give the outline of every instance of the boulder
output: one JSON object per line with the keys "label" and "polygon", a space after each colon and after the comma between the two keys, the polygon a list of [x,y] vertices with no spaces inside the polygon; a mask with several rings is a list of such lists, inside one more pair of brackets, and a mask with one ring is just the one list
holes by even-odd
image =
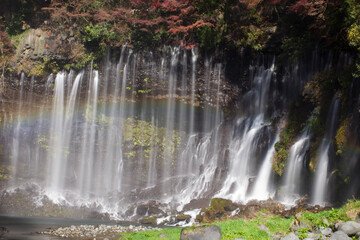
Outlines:
{"label": "boulder", "polygon": [[205,208],[209,207],[211,199],[205,198],[202,198],[198,199],[194,199],[189,202],[189,203],[184,206],[183,211],[193,210],[194,209]]}
{"label": "boulder", "polygon": [[147,217],[149,218],[144,218],[140,220],[141,225],[142,224],[151,225],[155,225],[157,224],[157,220],[156,217]]}
{"label": "boulder", "polygon": [[213,198],[210,203],[210,208],[213,208],[215,211],[220,212],[225,211],[230,212],[236,209],[238,206],[230,200],[226,199],[218,198]]}
{"label": "boulder", "polygon": [[184,221],[187,223],[190,221],[191,217],[191,216],[186,214],[183,214],[176,216],[176,220],[177,222]]}
{"label": "boulder", "polygon": [[321,228],[318,228],[315,232],[315,233],[324,235],[325,236],[329,236],[333,233],[331,229],[329,228],[319,227]]}
{"label": "boulder", "polygon": [[340,226],[338,230],[342,231],[348,235],[350,236],[354,236],[357,232],[360,232],[360,223],[358,223],[353,221],[350,221],[346,222],[341,225]]}
{"label": "boulder", "polygon": [[299,236],[298,238],[294,233],[291,233],[286,236],[281,238],[280,240],[299,240]]}
{"label": "boulder", "polygon": [[351,240],[350,236],[349,238],[347,234],[341,231],[338,231],[333,234],[331,236],[328,240]]}
{"label": "boulder", "polygon": [[310,232],[311,233],[306,233],[306,236],[308,236],[304,239],[308,239],[309,240],[309,239],[316,240],[320,239],[320,235],[318,235],[314,233]]}
{"label": "boulder", "polygon": [[343,223],[343,221],[339,220],[337,220],[334,225],[334,226],[337,231],[339,228]]}
{"label": "boulder", "polygon": [[217,219],[220,219],[227,215],[230,215],[232,211],[233,211],[239,207],[239,205],[235,203],[234,203],[230,200],[219,198],[213,198],[211,201],[210,205],[207,209],[203,209],[201,214],[197,216],[197,221],[204,222],[211,222]]}
{"label": "boulder", "polygon": [[149,216],[153,215],[164,214],[164,212],[160,209],[160,205],[155,201],[149,201],[149,202],[139,205],[136,210],[136,214],[140,216]]}
{"label": "boulder", "polygon": [[182,229],[181,233],[180,240],[220,240],[222,235],[221,231],[219,227],[214,225],[210,225],[212,226],[203,226],[195,228],[192,228]]}

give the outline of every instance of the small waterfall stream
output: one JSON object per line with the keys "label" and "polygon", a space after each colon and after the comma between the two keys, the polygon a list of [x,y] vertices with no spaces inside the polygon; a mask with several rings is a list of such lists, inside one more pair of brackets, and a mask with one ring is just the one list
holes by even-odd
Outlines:
{"label": "small waterfall stream", "polygon": [[265,200],[271,198],[275,195],[275,191],[274,186],[272,186],[271,180],[272,164],[272,160],[275,149],[274,147],[275,143],[279,140],[279,133],[277,133],[275,139],[271,145],[271,146],[267,152],[254,185],[252,192],[248,198],[249,199]]}
{"label": "small waterfall stream", "polygon": [[313,189],[313,196],[312,200],[313,204],[325,205],[328,200],[328,195],[327,191],[328,187],[328,182],[329,160],[329,151],[331,147],[332,141],[333,136],[334,138],[335,129],[338,120],[338,116],[340,104],[340,100],[336,94],[333,98],[330,108],[328,116],[328,121],[326,125],[326,131],[325,136],[322,141],[319,151],[319,155],[317,163],[316,170],[315,179]]}
{"label": "small waterfall stream", "polygon": [[308,126],[300,138],[294,143],[290,149],[289,157],[284,179],[283,186],[280,199],[285,203],[290,205],[295,203],[295,201],[299,198],[299,194],[301,189],[301,173],[304,167],[304,160],[306,153],[309,149],[310,139]]}

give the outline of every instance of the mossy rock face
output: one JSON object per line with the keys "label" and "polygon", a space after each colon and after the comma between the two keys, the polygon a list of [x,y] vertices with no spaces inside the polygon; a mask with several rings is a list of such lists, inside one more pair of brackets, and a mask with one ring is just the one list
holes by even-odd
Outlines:
{"label": "mossy rock face", "polygon": [[147,217],[149,218],[144,218],[140,220],[141,225],[142,224],[149,225],[155,225],[157,224],[157,220],[156,217]]}
{"label": "mossy rock face", "polygon": [[230,200],[226,199],[218,198],[213,198],[210,203],[210,208],[212,208],[216,211],[234,211],[237,207],[237,205]]}
{"label": "mossy rock face", "polygon": [[177,216],[176,217],[176,221],[178,222],[182,221],[189,222],[191,218],[191,216],[186,214],[182,214]]}
{"label": "mossy rock face", "polygon": [[210,207],[205,209],[202,209],[202,215],[197,215],[197,220],[201,220],[201,222],[211,222],[217,219],[220,219],[227,215],[239,207],[238,205],[234,203],[230,200],[219,198],[213,198],[210,203]]}

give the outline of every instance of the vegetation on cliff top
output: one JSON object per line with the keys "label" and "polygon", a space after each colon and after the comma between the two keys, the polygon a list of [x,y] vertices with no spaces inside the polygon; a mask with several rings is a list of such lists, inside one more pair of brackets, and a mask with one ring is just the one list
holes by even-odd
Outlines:
{"label": "vegetation on cliff top", "polygon": [[[124,44],[131,45],[138,49],[159,47],[165,44],[178,44],[187,48],[198,46],[204,50],[212,50],[217,48],[228,49],[243,47],[250,48],[256,51],[266,49],[281,53],[286,58],[299,56],[321,41],[321,46],[334,46],[339,49],[347,49],[352,48],[359,52],[360,44],[360,38],[359,7],[356,0],[323,0],[319,1],[307,0],[273,0],[269,1],[257,0],[232,1],[228,0],[132,0],[128,1],[120,0],[93,1],[89,0],[63,0],[41,1],[5,0],[5,6],[11,6],[10,11],[6,12],[0,11],[0,15],[4,15],[0,21],[0,31],[5,32],[9,36],[19,35],[28,28],[42,28],[48,31],[59,29],[65,29],[61,32],[74,31],[76,40],[69,49],[64,46],[64,51],[69,51],[67,56],[73,56],[75,48],[77,53],[75,59],[69,59],[69,63],[56,63],[60,66],[81,68],[93,59],[101,60],[108,47],[118,47]],[[3,41],[5,48],[11,45]]]}

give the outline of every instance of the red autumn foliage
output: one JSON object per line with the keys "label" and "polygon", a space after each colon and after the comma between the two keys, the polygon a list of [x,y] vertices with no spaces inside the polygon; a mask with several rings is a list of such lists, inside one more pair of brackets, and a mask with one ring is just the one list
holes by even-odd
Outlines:
{"label": "red autumn foliage", "polygon": [[272,5],[278,4],[282,2],[282,0],[270,0],[270,4],[274,4]]}
{"label": "red autumn foliage", "polygon": [[194,23],[194,24],[186,26],[180,26],[172,28],[169,29],[169,32],[173,34],[177,34],[181,32],[182,33],[186,33],[190,30],[195,29],[193,28],[198,28],[206,26],[210,27],[214,27],[213,23],[205,22],[203,20],[199,20]]}
{"label": "red autumn foliage", "polygon": [[134,32],[139,31],[151,34],[156,34],[165,40],[170,35],[181,38],[185,42],[184,47],[193,47],[195,34],[204,27],[214,28],[217,19],[200,13],[193,0],[137,0],[121,1],[121,4],[111,4],[111,1],[104,1],[99,5],[100,1],[84,0],[67,0],[67,5],[61,0],[52,0],[51,4],[42,10],[50,11],[52,19],[61,19],[61,21],[70,23],[79,21],[80,25],[87,24],[106,26],[108,31],[113,31],[123,36],[129,36]]}
{"label": "red autumn foliage", "polygon": [[289,8],[291,11],[300,15],[305,15],[307,11],[308,11],[311,6],[311,2],[310,4],[307,0],[301,0],[297,1],[294,5],[290,6],[290,8]]}

